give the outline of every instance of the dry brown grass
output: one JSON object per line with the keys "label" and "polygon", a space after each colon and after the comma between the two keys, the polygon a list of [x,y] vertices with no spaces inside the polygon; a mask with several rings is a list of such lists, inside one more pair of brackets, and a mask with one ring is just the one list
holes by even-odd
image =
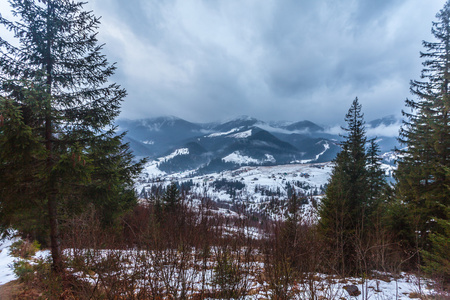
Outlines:
{"label": "dry brown grass", "polygon": [[38,289],[28,286],[24,283],[22,283],[18,280],[15,280],[0,286],[0,300],[14,300],[23,299],[25,300],[38,299],[42,294]]}

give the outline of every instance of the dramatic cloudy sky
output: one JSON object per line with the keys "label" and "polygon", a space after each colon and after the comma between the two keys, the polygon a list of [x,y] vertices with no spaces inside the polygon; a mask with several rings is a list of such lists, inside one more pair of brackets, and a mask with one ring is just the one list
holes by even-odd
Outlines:
{"label": "dramatic cloudy sky", "polygon": [[[392,114],[400,115],[406,97],[410,97],[409,80],[419,78],[422,66],[419,54],[422,40],[432,40],[430,29],[436,13],[443,7],[445,0],[90,0],[86,7],[93,10],[96,15],[102,16],[99,39],[106,44],[104,50],[110,61],[117,62],[118,70],[113,79],[127,89],[129,95],[123,104],[121,118],[140,118],[164,115],[173,115],[192,121],[222,120],[241,115],[248,115],[264,120],[310,120],[322,124],[340,123],[353,99],[358,95],[367,120]],[[0,0],[0,11],[7,9],[6,0]]]}

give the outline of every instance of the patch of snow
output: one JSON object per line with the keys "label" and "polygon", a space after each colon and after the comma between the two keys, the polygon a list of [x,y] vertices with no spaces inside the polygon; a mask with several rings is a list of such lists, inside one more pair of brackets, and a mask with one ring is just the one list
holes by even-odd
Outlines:
{"label": "patch of snow", "polygon": [[159,164],[159,162],[157,161],[151,161],[145,164],[140,176],[140,179],[151,179],[159,176],[163,176],[166,175],[166,172],[162,171],[158,168]]}
{"label": "patch of snow", "polygon": [[317,154],[315,158],[311,159],[296,161],[295,161],[291,163],[296,163],[305,164],[310,163],[314,161],[317,161],[319,158],[321,156],[328,150],[330,149],[330,146],[327,141],[323,146],[324,146],[324,150],[321,153]]}
{"label": "patch of snow", "polygon": [[271,155],[269,154],[265,154],[266,159],[265,162],[267,162],[276,163],[276,159]]}
{"label": "patch of snow", "polygon": [[189,153],[189,149],[187,148],[182,148],[176,150],[169,155],[164,157],[161,157],[155,160],[149,162],[145,164],[138,181],[149,180],[155,181],[155,179],[166,175],[167,173],[163,171],[162,171],[158,168],[160,164],[174,158],[175,157],[181,155],[188,155]]}
{"label": "patch of snow", "polygon": [[153,145],[156,143],[152,140],[148,140],[146,141],[142,141],[143,144],[149,145]]}
{"label": "patch of snow", "polygon": [[271,155],[269,154],[265,154],[265,159],[261,160],[256,159],[248,156],[243,155],[238,151],[236,151],[221,159],[225,162],[231,162],[239,165],[258,164],[262,164],[267,162],[274,163],[276,162],[275,158]]}
{"label": "patch of snow", "polygon": [[[288,182],[295,190],[298,193],[309,195],[315,191],[320,192],[320,186],[324,186],[328,181],[333,167],[333,163],[316,163],[314,164],[298,164],[263,166],[243,166],[235,170],[228,170],[218,173],[213,173],[205,175],[195,175],[195,172],[186,172],[181,174],[163,175],[148,177],[142,177],[140,182],[137,183],[136,190],[140,191],[144,188],[148,191],[153,185],[160,186],[167,186],[171,181],[186,182],[192,180],[193,185],[191,191],[193,197],[207,193],[211,200],[230,203],[234,200],[245,201],[247,207],[257,211],[265,203],[270,200],[266,193],[261,192],[262,190],[275,192],[279,191],[279,197],[282,201],[287,199],[287,193],[286,186]],[[238,181],[246,185],[241,190],[237,190],[233,197],[224,190],[217,190],[214,185],[215,181],[224,179],[230,181]],[[305,212],[316,212],[311,202],[305,206]],[[270,155],[266,155],[267,160],[271,158]],[[301,182],[301,187],[295,184]]]}
{"label": "patch of snow", "polygon": [[[312,274],[315,282],[311,285],[309,281],[304,284],[300,281],[296,282],[288,287],[289,291],[295,289],[298,299],[309,299],[313,291],[317,297],[327,299],[355,299],[359,300],[368,299],[411,299],[415,295],[433,296],[437,293],[432,287],[434,282],[408,273],[401,273],[394,276],[389,273],[373,271],[374,275],[367,279],[355,277],[346,278],[318,273]],[[100,261],[111,254],[118,254],[117,257],[124,258],[120,263],[122,268],[126,274],[138,274],[144,270],[150,274],[155,273],[152,264],[154,255],[151,251],[139,250],[102,249],[90,252],[94,259]],[[253,274],[263,274],[265,265],[263,261],[257,260],[251,263],[240,262],[240,267],[244,270],[252,270],[247,278],[249,283],[249,293],[241,299],[261,299],[273,296],[268,283],[260,278]],[[185,270],[186,278],[192,282],[192,289],[188,291],[188,296],[202,288],[202,277],[206,284],[203,288],[211,291],[217,287],[213,284],[215,262],[207,261],[207,268],[204,272],[194,267],[196,260],[195,251],[185,257],[191,266]],[[9,255],[9,248],[16,239],[0,240],[0,285],[17,279],[9,266],[16,258]],[[242,235],[256,239],[260,239],[264,236],[257,227],[239,227],[231,225],[223,228],[224,236]],[[76,276],[81,280],[95,285],[98,278],[98,274],[79,272],[73,272],[72,275]],[[179,280],[177,272],[171,271],[169,264],[165,264],[162,272],[167,275],[169,280]],[[345,291],[344,286],[349,284],[356,285],[359,291],[364,292],[357,296],[351,296]],[[63,254],[69,257],[75,255],[75,251],[80,254],[87,250],[77,249],[65,249]],[[149,279],[136,281],[136,292],[145,287]],[[35,259],[44,258],[50,255],[49,250],[38,252],[31,262]],[[213,247],[210,252],[214,255],[219,249]],[[440,295],[446,299],[450,296],[447,291],[446,293]],[[248,251],[243,248],[236,251]],[[149,259],[142,260],[143,256]],[[255,251],[252,255],[258,255]],[[141,264],[145,261],[145,265]]]}
{"label": "patch of snow", "polygon": [[241,132],[237,133],[230,136],[228,137],[233,138],[241,139],[250,137],[252,135],[252,131],[251,129],[243,132]]}
{"label": "patch of snow", "polygon": [[[12,244],[21,239],[16,236],[11,236],[0,240],[0,285],[2,285],[17,279],[17,276],[13,273],[13,262],[19,260],[19,258],[12,256],[10,252],[10,248]],[[43,250],[36,253],[32,259],[44,259],[50,255],[50,250]],[[14,235],[18,233],[14,231],[10,234]]]}
{"label": "patch of snow", "polygon": [[248,156],[242,155],[241,155],[239,151],[236,151],[221,159],[225,162],[230,162],[235,163],[240,165],[247,164],[258,164],[259,162],[258,160]]}
{"label": "patch of snow", "polygon": [[2,240],[0,240],[0,285],[2,285],[14,280],[17,279],[16,275],[14,274],[12,269],[11,267],[15,259],[14,257],[10,256],[9,252],[9,248],[11,244],[18,240],[17,238],[6,238]]}
{"label": "patch of snow", "polygon": [[159,162],[165,162],[171,159],[172,159],[177,156],[182,155],[188,155],[189,153],[189,149],[187,148],[181,148],[176,150],[167,156],[159,158]]}
{"label": "patch of snow", "polygon": [[206,137],[210,138],[222,136],[228,135],[232,133],[234,133],[240,130],[240,128],[234,128],[229,131],[227,132],[220,132],[211,134]]}
{"label": "patch of snow", "polygon": [[390,152],[383,153],[380,157],[382,160],[391,164],[394,164],[395,162],[403,157],[403,155],[398,152],[394,151],[390,151]]}

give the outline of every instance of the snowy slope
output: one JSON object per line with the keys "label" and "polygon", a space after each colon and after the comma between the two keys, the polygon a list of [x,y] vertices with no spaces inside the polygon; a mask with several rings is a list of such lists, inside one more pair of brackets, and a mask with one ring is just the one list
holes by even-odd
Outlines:
{"label": "snowy slope", "polygon": [[[161,185],[166,186],[171,182],[175,181],[181,184],[187,182],[192,182],[191,194],[193,198],[200,197],[206,193],[214,201],[219,202],[232,203],[236,201],[243,201],[248,205],[256,209],[263,204],[271,200],[271,194],[282,200],[287,200],[289,191],[289,187],[298,194],[312,195],[310,194],[320,194],[324,186],[328,181],[332,168],[332,163],[322,163],[320,164],[298,164],[267,166],[244,166],[238,169],[203,175],[196,176],[191,172],[187,172],[175,174],[166,174],[162,176],[158,172],[154,174],[149,174],[139,180],[136,187],[138,191],[146,190],[149,191],[152,186],[157,186]],[[226,189],[220,189],[216,188],[216,182],[225,180],[227,182],[239,182],[245,186],[241,189],[235,189],[232,194]]]}

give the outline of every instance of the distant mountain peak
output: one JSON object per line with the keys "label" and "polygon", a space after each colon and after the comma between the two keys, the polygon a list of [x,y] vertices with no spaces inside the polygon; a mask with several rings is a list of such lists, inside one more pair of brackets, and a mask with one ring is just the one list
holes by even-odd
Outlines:
{"label": "distant mountain peak", "polygon": [[222,123],[215,127],[216,130],[221,131],[228,131],[233,129],[234,128],[246,127],[253,126],[258,123],[260,123],[261,122],[256,119],[248,116],[239,116],[241,117],[234,118],[228,121]]}
{"label": "distant mountain peak", "polygon": [[225,122],[242,121],[259,121],[255,118],[251,117],[247,115],[242,115],[235,117],[231,119],[225,121]]}
{"label": "distant mountain peak", "polygon": [[165,115],[167,116],[163,116],[152,118],[155,120],[160,120],[171,121],[184,120],[180,118],[172,115]]}
{"label": "distant mountain peak", "polygon": [[388,126],[401,123],[401,119],[398,117],[394,115],[389,115],[382,118],[376,119],[369,122],[366,124],[370,127],[373,128],[377,127],[381,125]]}
{"label": "distant mountain peak", "polygon": [[[293,122],[264,122],[244,114],[224,122],[202,124],[188,121],[174,116],[165,116],[136,120],[117,120],[120,132],[127,131],[127,140],[135,154],[139,156],[149,156],[155,159],[159,157],[167,157],[164,161],[158,163],[159,170],[169,173],[197,170],[201,172],[216,172],[237,167],[242,162],[267,165],[274,164],[288,164],[294,161],[301,162],[318,162],[331,161],[340,150],[338,143],[341,137],[330,132],[326,132],[322,127],[308,120]],[[387,135],[387,131],[396,126],[386,126],[391,122],[399,122],[395,116],[388,116],[379,120],[378,124],[385,125],[374,128],[367,124],[368,133],[379,129],[375,135],[380,137],[380,147],[383,151],[392,149],[397,143],[396,139]]]}
{"label": "distant mountain peak", "polygon": [[303,121],[296,122],[289,125],[285,127],[288,130],[294,131],[296,130],[312,132],[317,132],[324,131],[324,128],[323,128],[312,122],[307,120],[303,120]]}

